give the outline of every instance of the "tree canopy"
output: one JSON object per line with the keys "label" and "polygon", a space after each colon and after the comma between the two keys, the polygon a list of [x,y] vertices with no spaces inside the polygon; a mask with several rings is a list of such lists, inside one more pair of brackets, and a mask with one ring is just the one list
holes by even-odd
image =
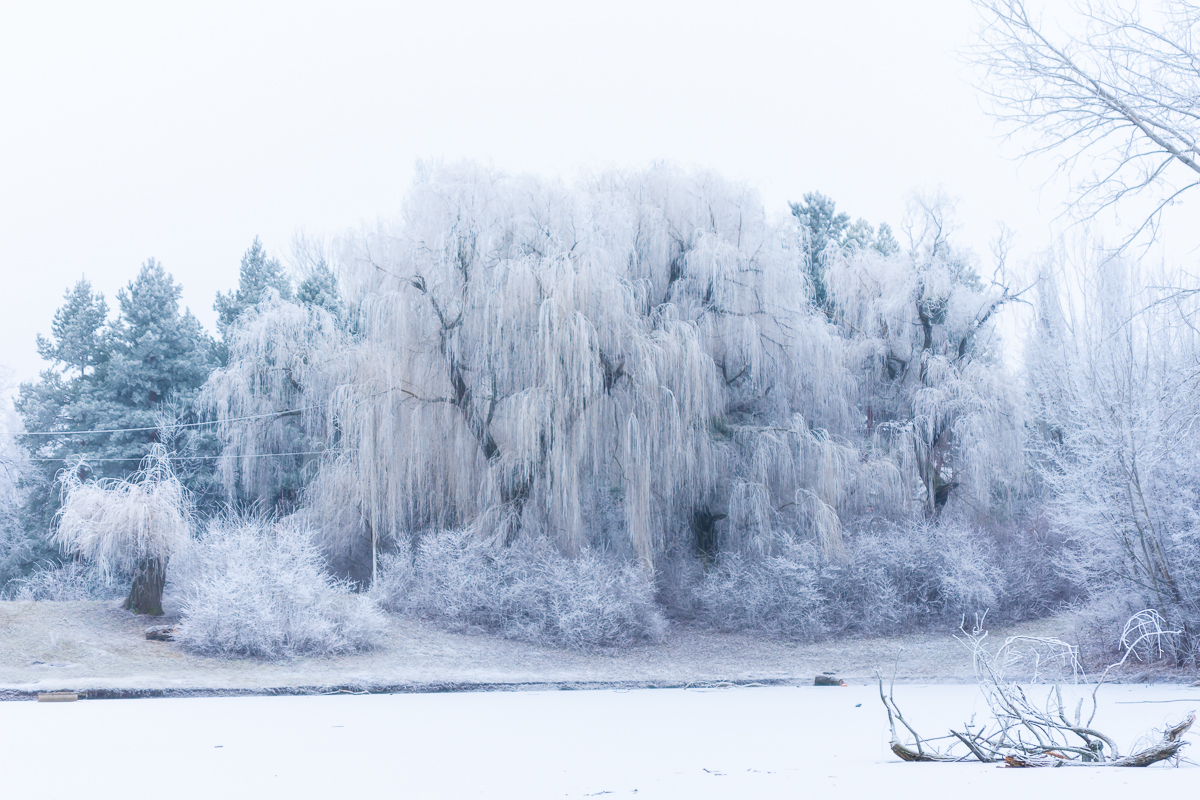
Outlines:
{"label": "tree canopy", "polygon": [[[15,404],[28,433],[20,438],[33,460],[26,482],[32,489],[26,508],[26,524],[45,535],[59,502],[54,479],[60,469],[78,469],[80,460],[87,463],[83,478],[122,478],[134,472],[160,437],[160,430],[170,430],[175,423],[196,421],[196,401],[200,389],[216,364],[213,341],[190,312],[179,308],[181,288],[158,262],[151,259],[117,296],[117,316],[108,320],[106,300],[83,279],[66,292],[64,305],[55,313],[51,339],[39,339],[39,350],[50,363],[37,382],[22,384]],[[203,455],[206,444],[203,433],[182,429],[173,445],[179,455]],[[212,469],[196,463],[184,471],[192,487],[202,497],[213,493]]]}

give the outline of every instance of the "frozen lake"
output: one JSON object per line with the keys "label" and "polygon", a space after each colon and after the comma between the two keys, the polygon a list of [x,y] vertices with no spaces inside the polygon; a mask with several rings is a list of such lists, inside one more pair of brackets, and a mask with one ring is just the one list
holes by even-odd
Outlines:
{"label": "frozen lake", "polygon": [[[172,798],[560,798],[564,797],[711,798],[883,797],[896,798],[1063,796],[1109,797],[1191,795],[1200,780],[1200,769],[1185,762],[1181,768],[1013,770],[978,764],[907,764],[888,751],[886,716],[873,685],[841,688],[789,687],[613,691],[546,691],[446,694],[113,700],[64,703],[0,702],[0,754],[5,798],[127,798],[145,793]],[[1138,735],[1200,708],[1200,690],[1191,686],[1104,686],[1095,724],[1128,752]],[[897,686],[896,701],[923,735],[939,735],[983,708],[975,686]]]}

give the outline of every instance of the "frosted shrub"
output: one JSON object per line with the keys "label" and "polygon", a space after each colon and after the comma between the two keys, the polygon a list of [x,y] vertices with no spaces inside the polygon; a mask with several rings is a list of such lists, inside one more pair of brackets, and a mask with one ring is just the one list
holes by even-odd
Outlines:
{"label": "frosted shrub", "polygon": [[819,591],[816,572],[811,565],[816,556],[796,546],[786,546],[778,555],[758,556],[729,553],[723,554],[715,566],[706,573],[696,590],[697,618],[699,622],[723,631],[742,631],[755,630],[792,638],[817,636],[825,632],[822,598]]}
{"label": "frosted shrub", "polygon": [[1,599],[20,601],[82,601],[118,599],[128,591],[129,575],[102,571],[91,565],[70,562],[53,568],[39,570],[24,578],[14,579],[5,586]]}
{"label": "frosted shrub", "polygon": [[944,524],[911,523],[903,525],[882,524],[858,532],[848,540],[845,560],[824,566],[821,577],[822,591],[827,600],[829,626],[838,631],[865,633],[892,633],[927,626],[958,627],[963,614],[983,613],[1000,603],[1002,576],[992,561],[987,548],[971,530],[948,521]]}
{"label": "frosted shrub", "polygon": [[999,605],[990,616],[990,620],[1018,621],[1044,617],[1081,600],[1085,595],[1084,588],[1065,574],[1062,565],[1068,550],[1069,542],[1063,532],[1052,525],[1042,509],[1035,507],[1031,513],[991,526],[988,532],[993,543],[993,557],[1002,576],[1002,591]]}
{"label": "frosted shrub", "polygon": [[1078,606],[1072,615],[1074,641],[1078,642],[1080,659],[1086,668],[1096,670],[1121,661],[1127,671],[1159,670],[1164,667],[1185,667],[1194,671],[1200,660],[1195,638],[1185,635],[1188,631],[1172,626],[1155,611],[1145,607],[1145,596],[1133,592],[1106,592]]}
{"label": "frosted shrub", "polygon": [[759,631],[794,639],[841,633],[886,634],[930,625],[957,626],[962,614],[987,611],[999,604],[1002,578],[985,548],[968,528],[912,523],[904,525],[880,524],[877,529],[856,531],[847,536],[841,554],[830,559],[811,546],[801,546],[784,538],[769,555],[725,553],[693,583],[693,608],[687,614],[703,625],[726,631]]}
{"label": "frosted shrub", "polygon": [[395,554],[386,557],[380,587],[388,607],[433,619],[453,629],[494,631],[511,638],[585,650],[661,639],[666,623],[654,600],[654,586],[637,566],[585,549],[574,559],[561,556],[550,543],[525,542],[499,551],[475,540],[466,532],[444,532],[423,537],[414,556]]}
{"label": "frosted shrub", "polygon": [[195,544],[180,579],[182,621],[179,640],[192,649],[214,655],[274,658],[354,652],[374,647],[386,633],[386,619],[372,599],[352,592],[349,584],[335,580],[325,572],[321,553],[311,531],[296,521],[271,522],[250,518],[231,518],[214,521]]}

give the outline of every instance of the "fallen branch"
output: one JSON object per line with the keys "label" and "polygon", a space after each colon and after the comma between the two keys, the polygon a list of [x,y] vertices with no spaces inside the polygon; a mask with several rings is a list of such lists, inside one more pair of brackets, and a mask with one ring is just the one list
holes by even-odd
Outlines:
{"label": "fallen branch", "polygon": [[[936,752],[928,753],[924,751],[925,741],[906,720],[896,704],[892,695],[894,691],[894,682],[889,687],[889,693],[885,696],[881,675],[877,676],[881,700],[887,711],[891,735],[890,748],[901,760],[915,762],[946,761],[962,760],[951,756],[941,755]],[[896,723],[897,719],[908,730],[915,740],[915,750],[901,743],[897,734]]]}
{"label": "fallen branch", "polygon": [[1007,766],[1016,767],[1104,766],[1117,767],[1145,767],[1161,761],[1179,757],[1179,751],[1188,743],[1182,740],[1183,733],[1189,730],[1195,719],[1194,711],[1180,722],[1164,730],[1161,740],[1154,745],[1125,757],[1103,762],[1076,761],[1051,753],[1041,756],[1024,756],[1017,754],[1009,754],[1004,760]]}
{"label": "fallen branch", "polygon": [[[979,685],[993,718],[981,727],[966,723],[962,731],[951,730],[946,739],[953,740],[944,752],[934,748],[907,722],[894,699],[894,685],[885,693],[881,674],[878,678],[880,697],[888,715],[892,751],[904,761],[953,762],[975,759],[983,763],[1001,763],[1010,767],[1081,766],[1141,767],[1178,757],[1186,743],[1182,738],[1194,722],[1195,712],[1163,731],[1160,742],[1134,753],[1122,756],[1113,738],[1093,727],[1097,706],[1096,694],[1110,671],[1106,669],[1090,693],[1091,713],[1085,722],[1082,716],[1084,701],[1081,697],[1070,715],[1066,709],[1061,688],[1055,684],[1043,706],[1033,704],[1022,687],[1004,676],[1005,668],[1032,659],[1035,677],[1046,664],[1057,662],[1077,678],[1081,673],[1075,648],[1055,638],[1010,637],[992,654],[983,646],[987,634],[978,625],[970,634],[965,632],[960,641],[972,651]],[[1123,662],[1142,644],[1157,645],[1153,638],[1175,634],[1158,626],[1158,619],[1148,620],[1143,613],[1135,616],[1137,637],[1122,636],[1122,645],[1127,649]],[[897,730],[897,721],[912,736],[912,744],[903,744]],[[966,750],[954,753],[959,746]]]}

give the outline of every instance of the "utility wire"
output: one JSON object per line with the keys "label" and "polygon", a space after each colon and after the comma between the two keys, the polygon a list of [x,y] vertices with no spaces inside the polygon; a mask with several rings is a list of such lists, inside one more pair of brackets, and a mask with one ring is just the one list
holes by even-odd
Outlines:
{"label": "utility wire", "polygon": [[164,428],[186,428],[273,417],[277,417],[296,414],[322,407],[314,405],[306,407],[262,414],[192,423],[185,423],[144,427],[112,429],[48,431],[29,431],[12,434],[16,436],[64,436],[84,434],[102,434],[107,433],[155,431]]}
{"label": "utility wire", "polygon": [[[54,458],[43,457],[26,459],[30,461],[43,462],[56,462],[72,460],[79,457],[84,463],[142,461],[144,457],[112,458],[90,458],[76,454]],[[254,453],[231,456],[233,458],[244,458],[277,457],[316,454],[338,454],[350,451],[346,450],[327,450],[302,451],[285,453]],[[167,460],[176,461],[199,460],[217,460],[225,456],[168,456]]]}

